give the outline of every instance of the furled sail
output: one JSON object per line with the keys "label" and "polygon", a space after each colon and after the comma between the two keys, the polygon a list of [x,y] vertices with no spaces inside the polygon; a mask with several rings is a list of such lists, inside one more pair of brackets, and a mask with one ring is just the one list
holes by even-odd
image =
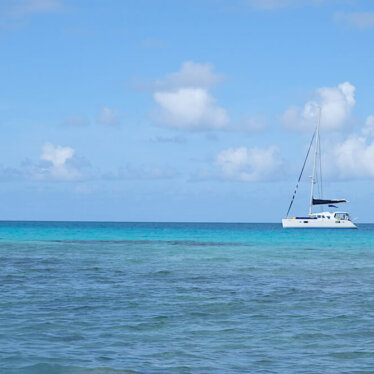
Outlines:
{"label": "furled sail", "polygon": [[314,199],[313,197],[312,204],[315,205],[325,205],[329,204],[344,203],[348,201],[345,199],[336,199],[330,200],[318,199]]}

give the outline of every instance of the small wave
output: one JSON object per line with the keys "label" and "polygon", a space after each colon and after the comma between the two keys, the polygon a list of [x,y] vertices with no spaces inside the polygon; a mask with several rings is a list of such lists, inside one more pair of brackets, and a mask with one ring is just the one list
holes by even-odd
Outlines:
{"label": "small wave", "polygon": [[174,240],[86,240],[64,239],[52,239],[50,240],[43,240],[43,242],[55,243],[72,244],[128,244],[145,245],[158,244],[162,244],[174,246],[237,246],[252,246],[248,243],[226,242],[202,241]]}
{"label": "small wave", "polygon": [[168,275],[172,274],[172,272],[168,270],[159,270],[161,271],[157,271],[152,274],[157,275],[163,276],[164,275]]}
{"label": "small wave", "polygon": [[362,358],[373,358],[374,354],[373,352],[367,351],[344,351],[340,352],[333,352],[323,355],[326,357],[331,357],[341,359],[352,360]]}
{"label": "small wave", "polygon": [[57,374],[130,374],[141,373],[133,370],[123,369],[118,369],[107,367],[87,368],[75,366],[66,366],[54,364],[39,363],[34,365],[28,366],[21,368],[19,372],[26,374],[48,374],[52,373]]}

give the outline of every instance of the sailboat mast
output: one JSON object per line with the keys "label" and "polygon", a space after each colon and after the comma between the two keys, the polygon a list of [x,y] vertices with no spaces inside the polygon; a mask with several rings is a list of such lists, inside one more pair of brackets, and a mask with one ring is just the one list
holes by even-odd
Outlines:
{"label": "sailboat mast", "polygon": [[321,115],[321,106],[319,109],[319,116],[317,124],[316,135],[316,139],[314,156],[313,167],[313,173],[311,179],[311,190],[310,203],[309,214],[312,214],[313,201],[314,189],[315,182],[316,170],[317,154],[319,146],[319,134]]}

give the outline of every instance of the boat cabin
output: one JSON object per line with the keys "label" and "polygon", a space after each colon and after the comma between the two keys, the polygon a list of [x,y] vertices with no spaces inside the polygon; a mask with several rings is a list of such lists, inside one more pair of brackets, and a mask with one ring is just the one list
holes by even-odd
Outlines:
{"label": "boat cabin", "polygon": [[338,221],[346,220],[350,221],[350,217],[348,213],[346,212],[323,212],[319,213],[314,213],[310,215],[310,218],[314,219],[318,219],[327,220],[334,219]]}

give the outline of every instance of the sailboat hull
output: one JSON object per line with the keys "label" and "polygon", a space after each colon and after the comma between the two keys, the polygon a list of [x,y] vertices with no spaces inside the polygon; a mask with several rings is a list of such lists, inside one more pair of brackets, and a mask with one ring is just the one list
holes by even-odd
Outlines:
{"label": "sailboat hull", "polygon": [[357,229],[357,227],[352,221],[348,220],[324,219],[300,218],[302,219],[296,218],[287,218],[282,220],[282,224],[283,228],[323,228],[346,229]]}

